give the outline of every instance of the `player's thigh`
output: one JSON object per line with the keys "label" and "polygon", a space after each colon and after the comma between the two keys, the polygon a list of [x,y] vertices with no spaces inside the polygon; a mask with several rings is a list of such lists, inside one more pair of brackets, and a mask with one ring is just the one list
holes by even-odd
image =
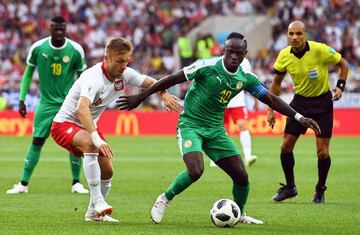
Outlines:
{"label": "player's thigh", "polygon": [[233,141],[226,133],[225,128],[224,130],[213,138],[208,138],[203,140],[203,149],[209,158],[215,162],[216,162],[221,159],[224,158],[236,155],[240,155],[240,153],[238,149]]}
{"label": "player's thigh", "polygon": [[33,128],[34,126],[33,133],[33,137],[46,138],[49,136],[52,123],[53,119],[61,107],[59,106],[41,104],[41,102],[37,107],[35,112],[34,119]]}
{"label": "player's thigh", "polygon": [[203,141],[199,134],[195,128],[184,128],[178,127],[177,130],[177,134],[178,146],[182,156],[184,156],[189,153],[194,152],[202,152],[202,141]]}
{"label": "player's thigh", "polygon": [[87,153],[93,153],[98,152],[98,150],[96,146],[95,146],[89,133],[89,132],[83,129],[79,129],[81,130],[77,130],[77,131],[72,137],[71,145],[74,150],[78,152]]}
{"label": "player's thigh", "polygon": [[[80,158],[83,154],[83,150],[82,152],[75,144],[77,144],[77,141],[74,142],[74,137],[79,131],[83,131],[83,134],[86,135],[85,130],[73,123],[67,122],[62,123],[58,123],[54,122],[51,129],[51,135],[57,144],[62,147],[66,149],[72,154]],[[81,136],[77,135],[80,139],[84,140],[86,137]],[[88,132],[87,135],[89,135]]]}

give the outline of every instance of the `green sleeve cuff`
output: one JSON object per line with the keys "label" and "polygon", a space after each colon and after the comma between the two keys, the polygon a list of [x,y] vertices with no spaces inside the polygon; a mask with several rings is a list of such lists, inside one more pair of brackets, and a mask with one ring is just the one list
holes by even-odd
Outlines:
{"label": "green sleeve cuff", "polygon": [[25,98],[27,94],[30,87],[30,86],[32,79],[35,68],[36,67],[32,66],[27,65],[24,73],[22,79],[21,84],[19,97],[19,101],[25,101]]}

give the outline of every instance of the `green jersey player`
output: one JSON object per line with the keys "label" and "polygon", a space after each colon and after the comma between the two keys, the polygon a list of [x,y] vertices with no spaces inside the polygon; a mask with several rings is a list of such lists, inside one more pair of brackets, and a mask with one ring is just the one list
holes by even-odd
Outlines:
{"label": "green jersey player", "polygon": [[[53,118],[59,110],[69,90],[74,82],[74,77],[75,73],[80,74],[86,67],[83,48],[77,43],[65,37],[66,31],[66,24],[65,19],[61,16],[55,16],[50,23],[50,30],[51,36],[40,40],[36,42],[31,46],[27,59],[27,65],[22,80],[19,99],[19,112],[22,117],[26,117],[26,113],[25,98],[31,82],[35,68],[37,67],[39,78],[40,101],[36,108],[33,126],[33,139],[25,159],[23,173],[20,182],[7,191],[8,194],[28,193],[28,184],[33,171],[40,157],[41,149],[46,139],[49,135]],[[89,193],[79,181],[82,160],[70,154],[70,162],[73,180],[72,192],[83,193]]]}
{"label": "green jersey player", "polygon": [[134,108],[149,95],[155,92],[169,87],[175,84],[189,80],[193,81],[185,97],[184,110],[180,116],[178,126],[178,143],[186,166],[186,170],[178,174],[167,190],[158,197],[151,211],[152,220],[156,223],[161,223],[165,210],[172,199],[200,178],[204,170],[204,164],[202,154],[202,150],[223,170],[230,176],[233,182],[233,187],[232,191],[235,202],[239,205],[242,214],[240,219],[241,223],[249,223],[262,224],[262,221],[245,215],[244,210],[249,190],[248,176],[238,150],[232,140],[226,133],[223,123],[224,110],[231,99],[242,90],[247,91],[261,101],[267,104],[284,115],[295,117],[302,124],[313,129],[317,134],[320,130],[316,122],[299,114],[279,98],[271,94],[265,86],[259,81],[257,76],[241,69],[240,65],[247,52],[247,42],[243,35],[236,33],[231,33],[227,38],[223,50],[225,56],[200,60],[172,75],[165,77],[138,95],[127,97],[121,97],[117,102],[120,109],[130,109]]}

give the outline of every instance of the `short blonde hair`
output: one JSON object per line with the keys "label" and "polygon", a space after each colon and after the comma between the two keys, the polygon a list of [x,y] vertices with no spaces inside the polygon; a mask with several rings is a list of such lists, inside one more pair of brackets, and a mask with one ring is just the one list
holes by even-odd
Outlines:
{"label": "short blonde hair", "polygon": [[117,37],[110,40],[107,44],[105,48],[105,51],[107,55],[114,53],[122,54],[126,54],[128,53],[132,54],[133,50],[133,47],[131,41],[125,38],[121,37]]}

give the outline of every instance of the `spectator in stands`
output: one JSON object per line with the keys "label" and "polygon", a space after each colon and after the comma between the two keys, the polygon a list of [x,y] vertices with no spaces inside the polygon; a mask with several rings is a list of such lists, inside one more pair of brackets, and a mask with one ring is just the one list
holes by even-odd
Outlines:
{"label": "spectator in stands", "polygon": [[188,38],[183,30],[181,30],[180,35],[178,38],[177,43],[179,48],[179,52],[181,61],[181,66],[184,67],[190,65],[193,61],[193,52],[192,43],[190,39]]}

